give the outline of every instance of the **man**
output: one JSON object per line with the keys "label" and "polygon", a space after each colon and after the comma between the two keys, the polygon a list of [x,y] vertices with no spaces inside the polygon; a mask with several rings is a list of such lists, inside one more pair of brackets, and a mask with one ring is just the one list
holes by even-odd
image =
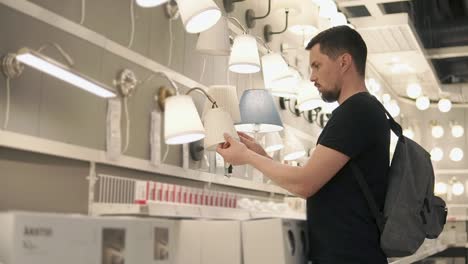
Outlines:
{"label": "man", "polygon": [[226,161],[234,165],[249,164],[256,168],[284,189],[307,199],[307,218],[311,249],[311,257],[314,264],[331,264],[366,263],[373,264],[388,263],[379,245],[379,232],[375,220],[348,164],[350,160],[354,161],[362,170],[376,200],[382,211],[388,179],[390,130],[386,117],[377,100],[370,95],[365,86],[365,68],[367,53],[366,45],[360,35],[354,30],[346,26],[339,26],[321,32],[311,40],[306,49],[310,51],[311,80],[319,91],[323,100],[327,102],[338,101],[339,107],[334,110],[330,119],[320,135],[316,147],[307,163],[302,167],[293,167],[273,161],[260,146],[250,137],[243,133],[239,133],[241,142],[237,141],[228,135],[225,135],[227,142],[219,146],[217,150]]}

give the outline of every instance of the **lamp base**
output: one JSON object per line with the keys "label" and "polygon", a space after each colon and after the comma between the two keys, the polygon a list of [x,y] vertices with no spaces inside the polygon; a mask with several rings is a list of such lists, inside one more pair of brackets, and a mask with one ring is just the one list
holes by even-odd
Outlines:
{"label": "lamp base", "polygon": [[2,71],[5,77],[10,78],[15,78],[19,76],[22,72],[24,68],[24,64],[23,66],[17,59],[16,61],[16,54],[12,53],[10,53],[3,57],[2,62]]}
{"label": "lamp base", "polygon": [[204,151],[204,146],[203,148],[204,140],[202,139],[197,141],[189,143],[189,149],[191,158],[195,161],[199,161],[203,159]]}
{"label": "lamp base", "polygon": [[273,33],[272,26],[269,24],[268,24],[264,26],[263,35],[264,33],[264,39],[266,43],[267,41],[267,43],[272,41],[272,37]]}
{"label": "lamp base", "polygon": [[163,110],[164,112],[164,107],[166,99],[171,96],[175,95],[175,93],[173,90],[168,88],[164,86],[161,86],[158,91],[158,93],[155,97],[155,100],[159,106],[162,112]]}
{"label": "lamp base", "polygon": [[177,3],[173,0],[171,0],[167,2],[167,3],[164,10],[167,18],[171,20],[173,20],[178,19],[179,15],[180,15]]}

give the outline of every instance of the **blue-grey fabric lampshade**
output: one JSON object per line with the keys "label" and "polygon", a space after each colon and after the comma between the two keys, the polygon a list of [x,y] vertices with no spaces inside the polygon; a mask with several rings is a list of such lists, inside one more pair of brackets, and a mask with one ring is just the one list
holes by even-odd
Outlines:
{"label": "blue-grey fabric lampshade", "polygon": [[240,101],[241,122],[235,126],[238,131],[247,132],[257,132],[262,133],[282,131],[283,125],[276,107],[272,96],[268,90],[262,89],[252,89],[250,90],[246,90],[242,95]]}

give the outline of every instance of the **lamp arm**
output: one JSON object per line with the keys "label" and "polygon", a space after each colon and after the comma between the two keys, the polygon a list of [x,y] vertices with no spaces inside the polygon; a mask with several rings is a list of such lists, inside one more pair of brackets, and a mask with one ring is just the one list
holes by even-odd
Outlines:
{"label": "lamp arm", "polygon": [[[175,90],[177,95],[181,94],[179,93],[179,89],[177,85],[166,73],[161,71],[162,72],[158,72],[156,73],[167,79],[171,85]],[[151,78],[151,77],[150,75],[147,80]]]}
{"label": "lamp arm", "polygon": [[272,52],[272,50],[270,46],[260,37],[259,36],[255,36],[264,46],[267,50],[268,53]]}
{"label": "lamp arm", "polygon": [[206,91],[201,88],[197,87],[196,87],[189,89],[186,93],[186,95],[190,94],[193,91],[197,91],[205,95],[212,104],[214,106],[217,108],[218,108],[218,106],[216,102],[213,97],[209,95]]}
{"label": "lamp arm", "polygon": [[268,3],[268,9],[266,14],[262,16],[255,17],[251,18],[254,20],[266,18],[270,13],[271,11],[271,0],[269,0]]}
{"label": "lamp arm", "polygon": [[73,60],[67,52],[65,52],[63,48],[58,44],[54,42],[47,42],[47,43],[43,45],[38,49],[36,51],[40,53],[46,48],[51,46],[57,49],[64,59],[65,59],[69,66],[73,66],[74,65],[74,61]]}
{"label": "lamp arm", "polygon": [[270,32],[271,35],[275,34],[279,34],[283,33],[287,30],[288,26],[288,22],[289,18],[288,20],[289,14],[289,10],[287,10],[285,11],[286,21],[285,26],[283,30],[276,32]]}
{"label": "lamp arm", "polygon": [[227,17],[227,18],[235,22],[236,22],[236,24],[240,26],[244,34],[248,33],[247,32],[247,30],[237,18],[230,16]]}

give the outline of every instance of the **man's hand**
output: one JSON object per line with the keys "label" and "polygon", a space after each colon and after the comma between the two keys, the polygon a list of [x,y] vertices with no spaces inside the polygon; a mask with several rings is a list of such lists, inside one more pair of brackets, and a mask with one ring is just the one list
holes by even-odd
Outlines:
{"label": "man's hand", "polygon": [[233,165],[243,165],[248,163],[248,155],[249,150],[246,145],[238,141],[230,136],[230,135],[225,132],[224,137],[227,142],[219,144],[216,151],[224,158],[225,162],[229,163]]}
{"label": "man's hand", "polygon": [[271,158],[266,152],[260,144],[255,141],[255,139],[246,134],[242,132],[237,132],[239,136],[241,142],[249,149],[258,154],[266,157],[271,159]]}

